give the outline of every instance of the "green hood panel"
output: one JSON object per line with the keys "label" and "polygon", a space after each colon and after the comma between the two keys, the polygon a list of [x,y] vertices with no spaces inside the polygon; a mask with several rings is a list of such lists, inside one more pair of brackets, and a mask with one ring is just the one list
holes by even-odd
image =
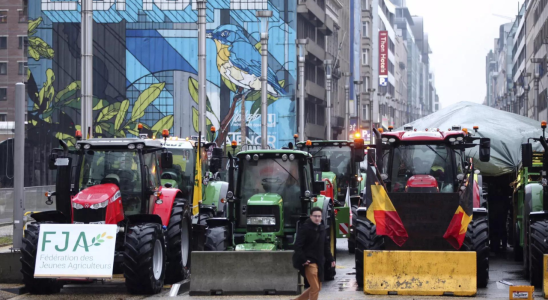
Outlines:
{"label": "green hood panel", "polygon": [[264,193],[260,194],[256,194],[254,195],[248,200],[247,205],[277,205],[281,206],[283,201],[282,202],[282,198],[279,194],[273,193]]}

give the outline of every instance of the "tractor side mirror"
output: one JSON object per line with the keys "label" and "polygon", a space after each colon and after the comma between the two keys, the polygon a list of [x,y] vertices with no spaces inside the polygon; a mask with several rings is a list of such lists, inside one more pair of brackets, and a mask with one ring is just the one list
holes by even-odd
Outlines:
{"label": "tractor side mirror", "polygon": [[530,143],[526,143],[521,145],[522,155],[522,166],[524,167],[531,168],[533,164],[533,157],[532,144]]}
{"label": "tractor side mirror", "polygon": [[314,194],[319,195],[321,191],[323,191],[325,189],[325,185],[324,181],[314,181],[313,186],[313,192]]}
{"label": "tractor side mirror", "polygon": [[162,168],[172,168],[173,166],[173,159],[172,152],[167,151],[161,153],[161,164]]}
{"label": "tractor side mirror", "polygon": [[480,141],[480,150],[479,155],[480,161],[484,162],[488,162],[490,159],[490,139],[488,138],[481,138]]}
{"label": "tractor side mirror", "polygon": [[323,157],[321,157],[320,160],[320,169],[322,172],[326,172],[330,171],[330,162],[329,158]]}
{"label": "tractor side mirror", "polygon": [[223,150],[220,148],[213,148],[212,155],[209,168],[210,172],[215,173],[219,171],[222,167]]}
{"label": "tractor side mirror", "polygon": [[364,161],[365,157],[364,146],[364,140],[362,139],[355,139],[354,141],[354,145],[353,154],[355,162],[360,162]]}

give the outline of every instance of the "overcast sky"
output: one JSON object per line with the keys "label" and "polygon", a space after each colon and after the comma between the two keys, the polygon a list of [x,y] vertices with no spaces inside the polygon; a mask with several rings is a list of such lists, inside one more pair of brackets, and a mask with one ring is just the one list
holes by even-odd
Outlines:
{"label": "overcast sky", "polygon": [[[494,39],[499,35],[499,25],[510,22],[509,18],[515,19],[518,12],[518,1],[510,0],[462,0],[458,1],[436,0],[407,0],[407,5],[411,14],[424,17],[424,24],[425,30],[429,35],[429,41],[432,51],[430,63],[435,75],[435,83],[442,107],[446,107],[461,101],[468,101],[482,103],[486,95],[485,68],[485,58],[490,49],[493,49]],[[521,0],[519,5],[525,1]]]}

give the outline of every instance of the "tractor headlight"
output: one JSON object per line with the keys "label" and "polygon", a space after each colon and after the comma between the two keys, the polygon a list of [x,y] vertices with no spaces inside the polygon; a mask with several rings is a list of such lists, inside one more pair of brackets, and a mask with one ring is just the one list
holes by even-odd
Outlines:
{"label": "tractor headlight", "polygon": [[76,209],[80,209],[84,208],[84,206],[78,203],[72,203],[73,208]]}
{"label": "tractor headlight", "polygon": [[81,145],[80,144],[76,144],[75,147],[75,149],[79,150],[81,147]]}
{"label": "tractor headlight", "polygon": [[98,209],[103,208],[107,206],[109,202],[109,200],[105,200],[105,201],[91,205],[90,208],[93,209]]}
{"label": "tractor headlight", "polygon": [[247,220],[247,225],[276,225],[276,222],[275,217],[248,217]]}
{"label": "tractor headlight", "polygon": [[129,144],[128,147],[128,149],[132,150],[135,149],[136,145],[135,147],[135,144]]}
{"label": "tractor headlight", "polygon": [[87,150],[91,148],[91,145],[89,144],[85,144],[84,146],[85,147],[83,148]]}

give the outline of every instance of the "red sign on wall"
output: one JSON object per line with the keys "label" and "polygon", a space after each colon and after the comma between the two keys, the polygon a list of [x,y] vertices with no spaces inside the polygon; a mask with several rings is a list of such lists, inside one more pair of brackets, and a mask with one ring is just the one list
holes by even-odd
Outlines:
{"label": "red sign on wall", "polygon": [[387,77],[388,75],[388,31],[380,31],[379,34],[379,74],[380,78],[382,76]]}

